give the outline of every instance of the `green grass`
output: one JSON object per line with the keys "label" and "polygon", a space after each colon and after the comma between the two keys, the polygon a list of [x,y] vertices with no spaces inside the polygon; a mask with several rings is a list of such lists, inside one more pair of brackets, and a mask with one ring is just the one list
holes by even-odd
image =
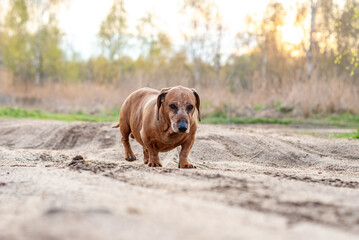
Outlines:
{"label": "green grass", "polygon": [[77,121],[100,122],[114,122],[118,121],[119,109],[110,111],[106,111],[102,113],[93,115],[84,113],[80,111],[79,112],[66,114],[60,113],[53,113],[37,110],[27,110],[27,109],[7,107],[3,106],[4,107],[0,107],[0,118],[23,118],[42,119],[46,119],[66,121]]}
{"label": "green grass", "polygon": [[342,127],[359,128],[359,115],[354,115],[346,113],[326,116],[315,116],[312,118],[307,119],[301,118],[261,118],[239,117],[227,117],[227,115],[219,111],[204,117],[202,123],[211,124],[226,124],[230,123],[247,124],[281,124],[290,125],[288,124],[304,125],[333,126]]}
{"label": "green grass", "polygon": [[343,113],[341,114],[337,114],[326,116],[316,116],[312,118],[303,120],[301,122],[305,123],[309,123],[315,125],[324,125],[342,127],[359,128],[359,115],[355,115],[347,113]]}
{"label": "green grass", "polygon": [[291,120],[286,119],[266,118],[259,118],[239,117],[230,117],[230,118],[219,116],[221,117],[215,116],[206,116],[202,121],[202,123],[209,124],[225,124],[229,123],[240,124],[285,124],[285,125],[293,123],[293,121]]}
{"label": "green grass", "polygon": [[[326,116],[327,117],[322,117],[318,116],[311,119],[300,119],[292,118],[288,119],[284,118],[261,118],[239,117],[229,117],[218,109],[216,112],[203,118],[202,123],[209,124],[226,124],[230,123],[237,124],[278,124],[289,125],[294,124],[298,125],[329,126],[359,128],[359,115],[354,115],[346,113]],[[21,118],[44,119],[67,121],[77,121],[100,122],[117,122],[118,120],[119,109],[104,111],[98,114],[87,114],[80,111],[78,112],[65,114],[61,113],[53,113],[37,110],[31,110],[2,106],[0,109],[0,118]],[[359,139],[359,130],[351,133],[336,134],[328,137],[341,138],[346,138]]]}
{"label": "green grass", "polygon": [[329,122],[335,123],[339,125],[347,125],[358,126],[359,124],[359,115],[355,115],[348,113],[344,113],[340,114],[329,116]]}
{"label": "green grass", "polygon": [[335,138],[340,138],[355,139],[359,139],[359,129],[356,131],[348,133],[334,134],[333,134],[328,137]]}
{"label": "green grass", "polygon": [[263,110],[264,107],[261,105],[256,105],[258,106],[254,106],[254,110],[256,111],[260,111]]}

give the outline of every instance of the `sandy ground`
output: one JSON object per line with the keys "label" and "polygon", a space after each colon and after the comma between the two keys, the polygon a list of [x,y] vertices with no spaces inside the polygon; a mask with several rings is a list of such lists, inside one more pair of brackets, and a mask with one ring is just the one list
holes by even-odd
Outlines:
{"label": "sandy ground", "polygon": [[[178,149],[160,155],[164,167],[153,169],[143,164],[141,147],[132,139],[132,146],[139,160],[132,162],[125,162],[119,131],[111,128],[111,123],[89,123],[9,119],[0,121],[0,239],[296,239],[359,239],[359,141],[340,139],[328,139],[301,134],[302,132],[329,133],[345,130],[331,129],[301,129],[271,126],[220,126],[200,125],[196,141],[191,153],[191,158],[197,169],[177,169]],[[72,159],[78,155],[83,156],[86,161]]]}

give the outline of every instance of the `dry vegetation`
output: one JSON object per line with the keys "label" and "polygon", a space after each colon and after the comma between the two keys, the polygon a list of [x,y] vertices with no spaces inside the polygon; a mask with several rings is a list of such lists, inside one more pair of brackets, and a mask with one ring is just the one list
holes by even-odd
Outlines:
{"label": "dry vegetation", "polygon": [[[247,29],[240,30],[235,39],[236,43],[232,53],[223,54],[224,35],[226,30],[218,7],[209,0],[194,1],[184,0],[178,16],[187,21],[183,28],[184,45],[175,47],[170,37],[156,26],[155,16],[150,12],[137,21],[137,32],[129,32],[128,26],[129,22],[125,1],[115,0],[107,16],[102,22],[98,35],[102,53],[85,60],[78,57],[78,53],[61,48],[62,35],[56,20],[56,9],[62,1],[42,1],[39,6],[28,0],[18,0],[11,2],[0,24],[0,104],[4,105],[35,108],[56,112],[76,112],[97,113],[105,110],[118,109],[128,94],[141,87],[159,88],[177,85],[183,85],[197,88],[202,98],[203,114],[219,113],[232,116],[267,117],[296,116],[307,117],[337,113],[359,114],[358,32],[358,0],[346,0],[343,6],[331,0],[304,1],[292,6],[297,18],[288,25],[286,16],[292,13],[279,1],[271,1],[267,6],[265,12],[256,19],[248,17]],[[283,38],[287,33],[281,29],[287,26],[295,30],[303,29],[303,37],[299,43],[287,43]],[[33,18],[40,19],[36,7],[40,7],[43,13],[51,16],[48,21],[33,22]],[[136,48],[141,53],[136,57],[131,57],[127,49]],[[36,31],[29,31],[31,25],[37,26]],[[239,54],[243,49],[248,49],[245,53]]]}
{"label": "dry vegetation", "polygon": [[[199,90],[202,100],[202,111],[204,115],[220,112],[233,116],[264,117],[273,117],[290,116],[309,117],[316,114],[350,113],[355,114],[359,114],[359,90],[357,84],[351,81],[347,81],[343,78],[339,80],[335,79],[331,79],[328,81],[313,79],[313,78],[304,82],[292,80],[293,81],[287,81],[279,87],[272,86],[262,87],[260,81],[254,82],[251,91],[247,89],[241,89],[233,93],[222,87],[217,89],[209,88],[202,88]],[[4,105],[47,110],[47,111],[68,113],[81,111],[86,113],[95,114],[107,110],[119,109],[127,96],[138,87],[135,84],[131,86],[121,87],[113,85],[104,85],[92,83],[70,83],[66,84],[54,83],[49,83],[41,87],[34,87],[28,88],[11,84],[11,81],[6,81],[7,77],[2,76],[10,75],[3,70],[0,73],[2,77],[0,81],[2,87],[0,90],[0,104]],[[160,86],[158,84],[152,87],[159,89],[166,85]]]}

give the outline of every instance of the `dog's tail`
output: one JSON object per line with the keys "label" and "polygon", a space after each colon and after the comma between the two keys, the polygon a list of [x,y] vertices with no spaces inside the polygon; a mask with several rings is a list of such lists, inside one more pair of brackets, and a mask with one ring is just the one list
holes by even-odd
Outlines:
{"label": "dog's tail", "polygon": [[[135,139],[134,135],[131,133],[130,133],[129,137],[132,137],[130,138]],[[118,125],[111,127],[114,128],[119,128],[120,124],[116,124]]]}

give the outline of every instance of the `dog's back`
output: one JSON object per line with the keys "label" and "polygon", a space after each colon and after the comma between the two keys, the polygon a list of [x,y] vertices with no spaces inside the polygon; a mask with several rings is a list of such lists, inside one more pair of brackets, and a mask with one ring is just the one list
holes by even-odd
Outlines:
{"label": "dog's back", "polygon": [[[121,127],[121,124],[127,123],[129,126],[132,118],[142,118],[142,114],[139,114],[139,111],[142,112],[144,107],[153,100],[155,104],[157,95],[159,94],[159,91],[151,88],[142,88],[135,91],[128,96],[124,102],[121,107],[119,119],[119,123],[115,126],[113,126],[113,128],[117,128]],[[142,119],[136,119],[137,124],[138,123],[142,121]]]}
{"label": "dog's back", "polygon": [[[136,139],[140,140],[140,133],[135,131],[141,129],[142,125],[142,120],[144,116],[144,108],[155,108],[156,103],[156,99],[160,91],[150,88],[142,88],[137,90],[128,96],[124,102],[121,108],[120,112],[119,123],[116,127],[120,127],[120,129],[129,128],[129,130]],[[148,111],[147,112],[152,113],[155,111]],[[132,125],[136,124],[136,126]]]}

